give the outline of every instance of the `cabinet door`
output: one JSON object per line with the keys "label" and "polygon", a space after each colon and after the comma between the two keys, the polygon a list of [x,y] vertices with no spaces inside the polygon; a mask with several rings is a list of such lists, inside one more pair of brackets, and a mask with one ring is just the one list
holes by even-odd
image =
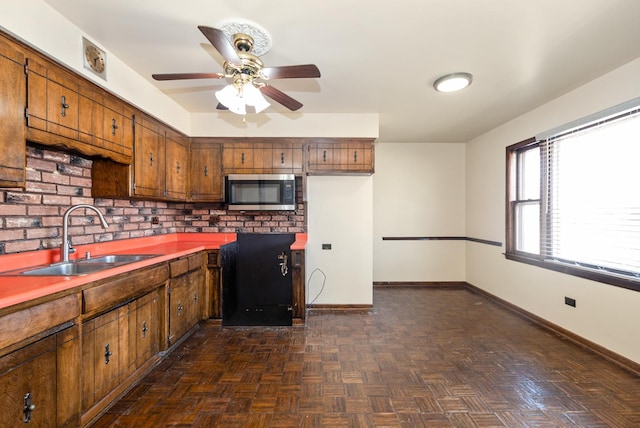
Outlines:
{"label": "cabinet door", "polygon": [[169,300],[169,344],[173,344],[189,330],[188,322],[188,316],[187,312],[189,303],[189,295],[188,278],[186,274],[177,278],[171,280]]}
{"label": "cabinet door", "polygon": [[0,415],[0,426],[7,427],[25,426],[48,427],[55,425],[56,418],[56,388],[57,384],[56,367],[56,336],[51,336],[26,347],[0,358],[0,404],[2,411]]}
{"label": "cabinet door", "polygon": [[127,352],[126,348],[121,350],[120,329],[120,321],[121,311],[115,309],[88,322],[83,325],[83,340],[82,347],[83,397],[82,410],[85,411],[90,408],[119,383],[120,379],[120,369],[119,364],[122,352]]}
{"label": "cabinet door", "polygon": [[[340,163],[340,153],[339,148],[335,148],[336,143],[313,143],[309,145],[309,171],[322,170],[328,171],[337,170]],[[334,153],[334,148],[335,150],[335,156]]]}
{"label": "cabinet door", "polygon": [[133,112],[123,103],[110,95],[106,94],[103,96],[102,115],[100,118],[100,131],[99,136],[102,141],[102,145],[106,150],[129,157],[132,157],[133,147],[133,127],[132,120]]}
{"label": "cabinet door", "polygon": [[274,144],[272,151],[272,155],[271,172],[276,173],[302,173],[303,169],[303,153],[302,144],[298,143],[294,143],[292,144]]}
{"label": "cabinet door", "polygon": [[24,122],[26,92],[24,78],[24,55],[12,45],[0,39],[0,74],[2,78],[0,82],[0,92],[3,98],[0,109],[0,186],[11,187],[23,187],[25,183],[25,160],[26,140]]}
{"label": "cabinet door", "polygon": [[254,169],[254,154],[253,145],[249,143],[229,143],[223,145],[223,152],[222,163],[225,174],[234,173],[252,173]]}
{"label": "cabinet door", "polygon": [[143,297],[138,299],[135,318],[136,320],[135,328],[130,332],[135,336],[136,352],[136,367],[140,367],[143,364],[159,351],[159,317],[158,292],[153,292]]}
{"label": "cabinet door", "polygon": [[203,282],[202,270],[198,269],[178,277],[171,280],[170,305],[169,340],[170,344],[173,344],[201,319],[202,310]]}
{"label": "cabinet door", "polygon": [[370,174],[374,172],[374,151],[373,140],[342,140],[334,142],[324,141],[317,141],[309,143],[308,148],[308,163],[307,172],[311,174]]}
{"label": "cabinet door", "polygon": [[144,196],[163,197],[165,186],[165,161],[164,138],[159,125],[144,118],[136,122],[135,129],[135,146],[134,159],[135,175],[134,194],[137,196]]}
{"label": "cabinet door", "polygon": [[167,132],[165,137],[166,153],[166,197],[170,199],[186,200],[188,195],[189,158],[188,145],[186,138]]}
{"label": "cabinet door", "polygon": [[190,156],[190,198],[194,201],[202,201],[217,202],[223,200],[221,163],[221,145],[218,143],[192,142]]}

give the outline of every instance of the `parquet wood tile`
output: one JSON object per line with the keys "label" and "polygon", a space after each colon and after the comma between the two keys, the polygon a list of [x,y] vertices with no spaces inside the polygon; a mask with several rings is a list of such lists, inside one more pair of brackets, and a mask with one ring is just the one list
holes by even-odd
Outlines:
{"label": "parquet wood tile", "polygon": [[207,322],[167,357],[95,423],[94,427],[350,427],[430,427],[640,427],[640,378],[510,312],[467,289],[383,288],[374,291],[374,309],[370,311],[309,311],[306,326],[282,327],[223,327]]}

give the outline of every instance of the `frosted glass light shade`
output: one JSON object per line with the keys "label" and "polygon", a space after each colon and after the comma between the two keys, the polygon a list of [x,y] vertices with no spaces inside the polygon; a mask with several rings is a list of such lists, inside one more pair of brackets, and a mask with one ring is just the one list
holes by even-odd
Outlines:
{"label": "frosted glass light shade", "polygon": [[232,112],[238,114],[246,115],[246,105],[253,106],[257,114],[271,105],[264,97],[258,88],[257,88],[251,83],[246,83],[240,90],[234,85],[229,85],[216,92],[215,95],[218,101]]}
{"label": "frosted glass light shade", "polygon": [[232,112],[238,114],[246,114],[245,103],[242,97],[237,88],[233,85],[229,85],[215,93],[216,98],[220,103],[226,107]]}

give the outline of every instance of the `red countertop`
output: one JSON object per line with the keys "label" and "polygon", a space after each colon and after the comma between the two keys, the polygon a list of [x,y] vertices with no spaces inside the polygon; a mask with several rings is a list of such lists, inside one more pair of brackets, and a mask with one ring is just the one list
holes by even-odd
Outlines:
{"label": "red countertop", "polygon": [[[76,252],[70,255],[70,260],[85,258],[86,252],[90,252],[93,258],[109,254],[156,254],[159,256],[119,266],[98,272],[80,276],[12,276],[0,275],[0,309],[77,287],[106,278],[200,251],[221,248],[219,246],[236,241],[236,233],[178,233],[149,237],[121,240],[76,246]],[[0,272],[4,272],[54,263],[60,261],[60,249],[51,249],[0,256]],[[291,250],[304,250],[307,240],[307,234],[298,233]]]}

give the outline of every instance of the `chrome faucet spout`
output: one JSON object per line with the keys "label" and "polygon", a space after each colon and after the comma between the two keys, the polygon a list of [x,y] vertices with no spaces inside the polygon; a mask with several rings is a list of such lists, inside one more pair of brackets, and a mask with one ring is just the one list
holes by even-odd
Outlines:
{"label": "chrome faucet spout", "polygon": [[97,213],[103,228],[106,229],[109,227],[103,215],[95,206],[87,204],[79,204],[68,208],[63,217],[63,232],[61,248],[61,262],[69,262],[69,253],[74,251],[71,245],[68,235],[68,229],[69,217],[70,213],[77,209],[82,208],[88,209],[92,210]]}

